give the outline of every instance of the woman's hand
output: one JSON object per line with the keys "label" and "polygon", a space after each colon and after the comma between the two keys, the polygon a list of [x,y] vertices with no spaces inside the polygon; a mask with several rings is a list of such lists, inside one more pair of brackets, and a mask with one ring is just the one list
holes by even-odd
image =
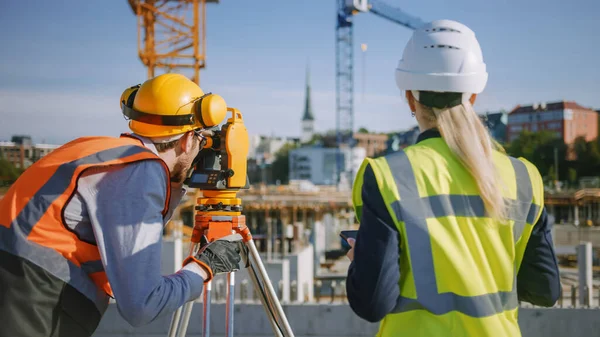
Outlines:
{"label": "woman's hand", "polygon": [[354,257],[354,251],[355,239],[351,238],[348,238],[347,242],[352,248],[348,251],[346,255],[349,259],[351,261],[353,261]]}

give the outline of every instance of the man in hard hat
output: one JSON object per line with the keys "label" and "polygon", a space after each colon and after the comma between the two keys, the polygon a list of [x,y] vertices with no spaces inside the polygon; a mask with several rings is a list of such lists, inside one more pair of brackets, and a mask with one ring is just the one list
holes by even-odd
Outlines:
{"label": "man in hard hat", "polygon": [[133,133],[116,138],[106,137],[85,137],[74,140],[57,149],[28,168],[12,186],[0,202],[0,337],[33,336],[90,336],[95,331],[111,297],[115,298],[119,312],[133,326],[145,325],[161,315],[169,315],[186,302],[200,297],[204,283],[217,274],[237,270],[240,259],[237,242],[218,241],[210,245],[202,254],[188,258],[176,274],[161,276],[161,240],[164,226],[185,193],[183,185],[194,159],[201,149],[201,128],[217,124],[224,119],[227,106],[219,95],[205,95],[198,85],[180,74],[164,74],[151,79],[142,84],[125,90],[120,101],[123,113],[130,120],[129,127]]}
{"label": "man in hard hat", "polygon": [[476,96],[484,90],[488,76],[481,49],[474,32],[465,25],[452,20],[438,20],[417,29],[408,43],[396,71],[396,80],[400,90],[404,90],[410,108],[421,130],[417,143],[397,152],[377,158],[367,158],[360,167],[353,189],[353,202],[360,227],[348,256],[352,261],[348,271],[347,286],[349,304],[356,314],[371,322],[381,321],[378,337],[437,336],[517,337],[521,335],[517,319],[519,299],[541,306],[553,306],[560,295],[560,277],[552,242],[551,229],[552,221],[544,207],[544,185],[537,168],[526,159],[507,156],[499,147],[494,147],[488,132],[473,108]]}

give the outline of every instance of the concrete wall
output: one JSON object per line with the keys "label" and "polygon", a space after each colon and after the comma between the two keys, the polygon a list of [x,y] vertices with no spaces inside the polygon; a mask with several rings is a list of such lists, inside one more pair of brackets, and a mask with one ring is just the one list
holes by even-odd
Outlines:
{"label": "concrete wall", "polygon": [[[296,302],[313,301],[314,295],[314,275],[313,246],[309,245],[297,253],[288,255],[282,259],[280,254],[273,254],[274,258],[270,261],[267,261],[266,253],[260,255],[267,271],[269,278],[275,289],[279,293],[280,281],[282,294],[281,301],[286,302],[292,301]],[[174,273],[174,248],[175,246],[173,241],[166,238],[163,242],[161,261],[161,274],[166,275]],[[248,274],[248,270],[244,268],[236,273],[235,277],[236,279],[236,298],[242,299],[243,295],[241,291],[241,287],[246,287],[245,299],[251,298],[253,290],[252,282]],[[221,292],[225,297],[226,281],[225,275],[217,275],[213,283],[213,299],[216,299],[218,287],[221,287]],[[186,257],[189,250],[189,244],[184,243],[182,249],[182,256]],[[295,298],[292,298],[292,281],[296,285]]]}
{"label": "concrete wall", "polygon": [[[593,247],[600,247],[600,228],[596,227],[588,228],[590,227],[576,227],[569,225],[554,225],[553,228],[553,238],[556,246],[574,246],[578,245],[582,241],[587,241],[592,242]],[[583,222],[583,219],[579,220]]]}
{"label": "concrete wall", "polygon": [[289,277],[292,283],[294,281],[297,289],[295,297],[290,297],[291,302],[312,302],[314,297],[314,282],[313,265],[314,263],[313,258],[314,254],[312,245],[309,245],[294,255],[289,255],[285,258],[289,261],[290,274]]}
{"label": "concrete wall", "polygon": [[[284,306],[284,310],[296,337],[353,337],[374,336],[379,325],[366,322],[357,317],[347,305],[326,305],[304,304]],[[600,309],[529,309],[521,308],[519,316],[519,321],[523,337],[588,337],[600,335]],[[122,319],[113,304],[109,308],[93,337],[129,337],[136,336],[153,337],[166,336],[170,325],[171,315],[163,315],[149,325],[137,328],[133,328]],[[262,306],[246,304],[236,304],[235,310],[234,331],[235,336],[253,337],[274,336]],[[224,336],[225,330],[225,306],[221,304],[212,304],[211,309],[211,336],[217,337]],[[193,311],[187,336],[192,337],[201,336],[202,320],[202,303],[196,303]]]}

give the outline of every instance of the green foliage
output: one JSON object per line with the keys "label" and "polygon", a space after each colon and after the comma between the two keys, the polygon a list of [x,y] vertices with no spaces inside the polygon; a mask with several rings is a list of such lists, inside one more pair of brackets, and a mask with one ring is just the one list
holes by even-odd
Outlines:
{"label": "green foliage", "polygon": [[7,186],[11,184],[19,177],[22,172],[17,168],[10,162],[0,156],[0,186]]}
{"label": "green foliage", "polygon": [[556,137],[554,133],[547,131],[534,132],[524,131],[519,137],[509,144],[506,148],[508,154],[515,157],[522,157],[528,160],[535,165],[543,176],[547,176],[550,171],[550,167],[554,166],[555,158],[555,151],[557,151],[557,155],[559,162],[559,178],[564,178],[566,173],[567,167],[565,160],[567,152],[567,147],[564,143],[561,138]]}
{"label": "green foliage", "polygon": [[579,137],[575,140],[574,149],[576,155],[576,159],[574,162],[574,168],[576,169],[576,173],[581,177],[588,176],[597,176],[600,172],[600,147],[596,141],[587,142],[583,137]]}
{"label": "green foliage", "polygon": [[[569,149],[561,138],[557,137],[551,132],[547,131],[533,132],[524,131],[521,135],[507,146],[507,153],[512,156],[517,157],[523,157],[533,163],[538,169],[547,182],[556,180],[567,181],[574,187],[577,183],[578,178],[585,177],[595,177],[600,176],[600,144],[598,139],[587,142],[584,137],[577,137]],[[558,162],[559,172],[556,172],[555,165],[556,161]],[[567,158],[576,158],[571,161]]]}
{"label": "green foliage", "polygon": [[362,127],[358,129],[358,133],[369,133],[369,131],[364,127]]}
{"label": "green foliage", "polygon": [[304,145],[314,145],[318,144],[322,142],[324,138],[323,135],[319,134],[313,134],[312,138],[308,141],[303,144]]}
{"label": "green foliage", "polygon": [[573,168],[569,168],[568,173],[568,175],[569,179],[568,179],[571,184],[575,184],[577,180],[577,171]]}
{"label": "green foliage", "polygon": [[557,178],[554,166],[551,166],[548,172],[547,177],[548,175],[548,180],[553,181],[555,181]]}

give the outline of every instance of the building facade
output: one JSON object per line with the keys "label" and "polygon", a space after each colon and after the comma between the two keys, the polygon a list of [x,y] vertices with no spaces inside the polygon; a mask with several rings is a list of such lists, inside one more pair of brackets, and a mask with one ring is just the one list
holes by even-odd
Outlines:
{"label": "building facade", "polygon": [[44,144],[33,144],[30,136],[24,136],[18,135],[12,137],[10,141],[4,141],[0,142],[0,156],[10,162],[16,167],[20,169],[25,169],[32,165],[32,164],[46,155],[55,149],[59,147],[59,145]]}
{"label": "building facade", "polygon": [[490,136],[498,142],[502,144],[506,143],[507,139],[507,131],[508,117],[508,113],[502,111],[495,113],[487,113],[480,115],[481,120],[487,128]]}
{"label": "building facade", "polygon": [[284,145],[289,144],[299,144],[300,139],[292,137],[279,137],[275,136],[253,135],[249,137],[250,145],[248,156],[249,159],[255,159],[258,163],[265,164],[272,164],[278,151],[283,148]]}
{"label": "building facade", "polygon": [[397,151],[411,145],[415,144],[419,134],[420,134],[419,126],[415,126],[408,130],[399,132],[391,135],[386,142],[386,146],[385,153],[389,153]]}
{"label": "building facade", "polygon": [[[335,185],[337,182],[337,160],[338,148],[316,147],[303,147],[290,151],[289,162],[289,180],[307,180],[316,185]],[[361,147],[355,147],[352,151],[352,156],[350,156],[350,149],[346,148],[340,149],[340,153],[342,157],[342,172],[347,173],[351,168],[354,175],[355,175],[366,156],[366,149]]]}
{"label": "building facade", "polygon": [[374,157],[379,154],[385,151],[387,147],[387,143],[388,137],[386,134],[364,133],[354,133],[355,146],[365,149],[367,157]]}
{"label": "building facade", "polygon": [[515,140],[523,130],[534,132],[545,130],[553,132],[559,137],[568,145],[573,144],[577,137],[582,136],[588,141],[596,139],[598,135],[598,113],[592,109],[584,107],[572,101],[563,101],[544,104],[544,103],[525,106],[518,106],[511,111],[508,116],[507,134],[509,142]]}

